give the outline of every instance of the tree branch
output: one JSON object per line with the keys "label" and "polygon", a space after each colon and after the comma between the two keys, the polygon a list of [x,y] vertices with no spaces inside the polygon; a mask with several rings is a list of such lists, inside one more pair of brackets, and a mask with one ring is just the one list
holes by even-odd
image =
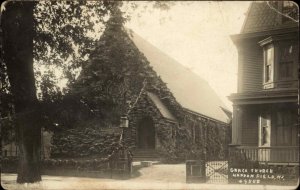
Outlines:
{"label": "tree branch", "polygon": [[131,105],[130,106],[127,112],[127,116],[135,106],[138,101],[140,98],[145,88],[147,83],[146,84],[146,79],[144,79],[143,84],[143,86],[140,91],[138,96],[133,104]]}
{"label": "tree branch", "polygon": [[[274,10],[275,12],[293,21],[297,23],[299,23],[299,20],[297,20],[293,18],[287,14],[285,14],[281,12],[277,9],[271,5],[269,1],[266,2],[270,9]],[[293,4],[295,3],[293,2],[292,2]]]}

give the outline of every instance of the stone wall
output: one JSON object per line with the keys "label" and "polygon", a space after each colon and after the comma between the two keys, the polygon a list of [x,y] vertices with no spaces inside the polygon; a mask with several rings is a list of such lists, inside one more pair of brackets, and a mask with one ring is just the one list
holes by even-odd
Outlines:
{"label": "stone wall", "polygon": [[182,125],[186,128],[190,140],[189,144],[192,146],[191,151],[194,155],[190,154],[189,156],[192,158],[195,157],[208,160],[223,160],[227,159],[228,153],[228,145],[230,142],[230,128],[229,124],[222,123],[212,119],[199,115],[191,113],[187,111]]}
{"label": "stone wall", "polygon": [[156,107],[151,100],[147,97],[146,93],[143,93],[136,106],[130,113],[128,117],[129,121],[129,128],[125,130],[125,134],[124,135],[126,139],[126,143],[132,148],[137,148],[138,138],[138,131],[137,133],[139,122],[145,117],[151,117],[154,123],[155,133],[155,150],[164,150],[168,147],[173,145],[174,147],[175,141],[174,134],[176,123],[168,120],[169,119],[164,118]]}
{"label": "stone wall", "polygon": [[[226,160],[228,153],[228,145],[230,142],[230,129],[229,124],[222,123],[197,114],[193,114],[187,111],[183,111],[181,117],[178,121],[172,121],[163,117],[160,112],[153,103],[144,92],[136,106],[129,114],[129,128],[125,130],[126,143],[132,148],[138,148],[138,135],[137,133],[139,122],[142,118],[148,116],[152,118],[155,126],[155,148],[157,151],[162,153],[162,157],[168,157],[171,159],[178,159],[182,160],[193,157],[210,159]],[[174,111],[170,110],[172,115]]]}

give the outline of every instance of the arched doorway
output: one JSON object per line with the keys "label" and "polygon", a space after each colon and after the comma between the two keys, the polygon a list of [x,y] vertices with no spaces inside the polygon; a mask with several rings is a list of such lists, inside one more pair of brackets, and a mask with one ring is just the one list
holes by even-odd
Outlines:
{"label": "arched doorway", "polygon": [[138,126],[138,148],[143,149],[154,149],[155,147],[155,130],[154,123],[151,117],[145,117],[139,121]]}

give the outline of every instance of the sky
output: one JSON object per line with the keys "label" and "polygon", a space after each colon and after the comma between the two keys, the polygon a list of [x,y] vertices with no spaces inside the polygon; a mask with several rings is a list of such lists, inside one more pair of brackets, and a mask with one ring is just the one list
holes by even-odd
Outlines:
{"label": "sky", "polygon": [[[237,89],[237,51],[230,38],[230,35],[239,33],[242,27],[250,2],[242,1],[229,2],[217,1],[195,1],[191,2],[175,2],[168,11],[164,11],[157,9],[152,9],[137,11],[141,14],[131,14],[131,21],[125,25],[134,31],[149,42],[206,80],[223,101],[230,111],[232,108],[232,104],[227,98],[231,93],[235,93]],[[144,4],[148,2],[140,2],[140,4]]]}

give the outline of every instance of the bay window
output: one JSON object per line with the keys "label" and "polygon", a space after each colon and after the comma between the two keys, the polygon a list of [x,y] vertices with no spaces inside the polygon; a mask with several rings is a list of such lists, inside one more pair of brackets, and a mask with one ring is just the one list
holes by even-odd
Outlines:
{"label": "bay window", "polygon": [[264,67],[263,78],[263,89],[282,88],[297,88],[297,71],[299,60],[299,46],[297,42],[294,38],[288,38],[283,36],[277,37],[270,37],[263,40],[258,43],[263,47],[264,55],[263,63]]}
{"label": "bay window", "polygon": [[293,74],[293,64],[294,60],[293,60],[296,47],[290,44],[282,44],[280,47],[279,55],[280,53],[279,62],[279,79],[285,79],[292,78]]}

